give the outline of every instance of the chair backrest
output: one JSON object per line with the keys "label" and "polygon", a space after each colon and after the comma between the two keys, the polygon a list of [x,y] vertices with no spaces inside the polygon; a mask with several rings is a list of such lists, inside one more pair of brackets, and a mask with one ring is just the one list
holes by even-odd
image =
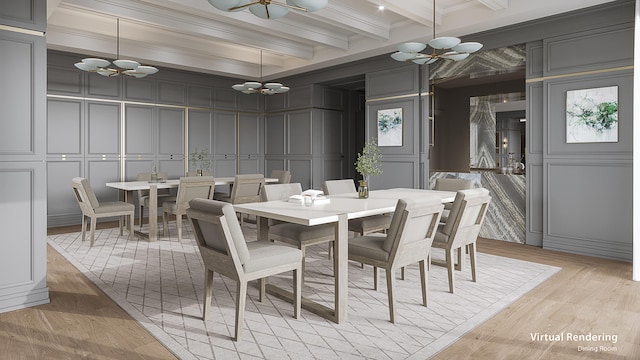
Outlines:
{"label": "chair backrest", "polygon": [[[189,170],[191,171],[187,171],[186,176],[188,177],[192,177],[199,176],[197,170]],[[202,176],[213,176],[213,173],[210,171],[203,171],[202,174]]]}
{"label": "chair backrest", "polygon": [[437,178],[434,185],[434,190],[451,191],[457,191],[462,190],[469,189],[473,188],[473,183],[471,180],[467,179],[442,178]]}
{"label": "chair backrest", "polygon": [[339,180],[327,180],[322,183],[322,189],[325,195],[330,195],[346,193],[352,193],[357,192],[353,179],[343,179]]}
{"label": "chair backrest", "polygon": [[237,174],[235,178],[231,195],[231,204],[238,204],[263,201],[261,193],[265,182],[263,174]]}
{"label": "chair backrest", "polygon": [[439,197],[433,196],[419,196],[414,198],[404,198],[398,200],[387,236],[383,244],[383,250],[390,253],[390,261],[398,261],[402,262],[401,266],[423,259],[426,255],[431,247],[444,207]]}
{"label": "chair backrest", "polygon": [[81,209],[84,214],[90,215],[94,214],[94,209],[99,207],[99,202],[93,191],[91,187],[88,179],[80,177],[72,178],[72,187],[76,198]]}
{"label": "chair backrest", "polygon": [[300,183],[289,183],[287,184],[265,184],[263,189],[262,196],[263,201],[285,200],[294,195],[300,195],[302,192],[302,188]]}
{"label": "chair backrest", "polygon": [[[150,181],[151,179],[151,173],[138,173],[136,179],[138,181]],[[139,199],[143,197],[148,196],[149,192],[149,190],[138,190],[138,199]],[[166,180],[167,178],[167,174],[163,172],[158,172],[157,175],[158,180]],[[158,189],[157,192],[158,195],[164,194],[168,194],[170,193],[170,189]]]}
{"label": "chair backrest", "polygon": [[271,173],[270,177],[273,178],[278,178],[278,184],[286,184],[290,183],[291,179],[291,175],[290,171],[284,170],[272,170]]}
{"label": "chair backrest", "polygon": [[250,254],[233,206],[229,203],[199,198],[191,200],[186,212],[191,222],[201,254],[207,268],[216,269],[221,274],[234,278],[243,271],[242,265],[250,259]]}
{"label": "chair backrest", "polygon": [[491,201],[491,197],[488,190],[483,188],[474,188],[476,189],[461,190],[457,192],[448,220],[442,230],[445,235],[449,236],[448,246],[451,248],[457,248],[469,243],[476,241],[478,235],[486,214],[489,205]]}
{"label": "chair backrest", "polygon": [[199,176],[195,177],[181,177],[178,188],[176,202],[178,213],[184,213],[189,206],[189,202],[193,199],[199,198],[208,199],[212,199],[214,194],[215,184],[215,179],[211,176]]}

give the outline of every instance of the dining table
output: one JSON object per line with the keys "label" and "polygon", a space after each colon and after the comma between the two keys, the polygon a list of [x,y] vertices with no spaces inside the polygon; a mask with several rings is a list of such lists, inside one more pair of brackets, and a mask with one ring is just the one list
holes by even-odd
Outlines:
{"label": "dining table", "polygon": [[[149,215],[148,233],[136,230],[134,230],[136,235],[146,239],[151,242],[157,241],[158,237],[158,210],[158,202],[157,189],[165,189],[178,188],[180,181],[179,179],[168,179],[170,180],[152,181],[134,181],[112,182],[107,182],[105,186],[120,190],[120,198],[124,201],[133,204],[135,200],[134,191],[145,190],[149,190],[149,205],[148,209]],[[214,177],[215,185],[220,186],[228,185],[232,186],[236,177]],[[265,183],[274,183],[280,181],[276,178],[265,178]]]}
{"label": "dining table", "polygon": [[[333,244],[335,285],[334,290],[334,308],[313,301],[303,296],[302,307],[307,310],[331,320],[339,324],[347,321],[348,311],[348,220],[375,215],[393,213],[399,198],[411,198],[427,195],[439,197],[443,203],[454,201],[457,192],[419,189],[396,188],[391,189],[369,191],[369,198],[359,198],[357,192],[325,196],[329,201],[324,200],[316,204],[312,203],[308,206],[283,200],[234,205],[235,212],[254,215],[258,218],[257,224],[258,228],[257,233],[258,241],[268,241],[269,219],[271,219],[310,226],[329,224],[335,224],[335,240]],[[284,299],[289,299],[291,295],[286,290],[270,285],[266,285],[268,291]]]}

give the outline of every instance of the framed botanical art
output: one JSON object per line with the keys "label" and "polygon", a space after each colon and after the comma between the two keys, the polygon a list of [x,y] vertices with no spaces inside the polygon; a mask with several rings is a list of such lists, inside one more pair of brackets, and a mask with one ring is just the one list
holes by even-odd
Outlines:
{"label": "framed botanical art", "polygon": [[403,108],[394,108],[392,109],[377,110],[377,132],[378,146],[403,146]]}
{"label": "framed botanical art", "polygon": [[618,86],[611,86],[605,87],[567,91],[566,106],[566,143],[618,142]]}

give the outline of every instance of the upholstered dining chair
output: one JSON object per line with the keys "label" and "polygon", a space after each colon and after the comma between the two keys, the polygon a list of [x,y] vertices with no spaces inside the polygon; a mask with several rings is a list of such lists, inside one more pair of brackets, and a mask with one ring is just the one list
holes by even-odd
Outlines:
{"label": "upholstered dining chair", "polygon": [[[140,229],[142,229],[143,223],[143,219],[144,207],[148,208],[149,204],[149,190],[137,190],[138,206],[138,211],[139,223]],[[172,195],[170,189],[157,189],[157,195],[158,199],[157,204],[161,207],[163,202],[170,202],[175,201],[176,197],[175,195]],[[151,181],[151,173],[138,173],[136,180],[139,181]],[[167,180],[167,174],[162,172],[157,174],[159,180]]]}
{"label": "upholstered dining chair", "polygon": [[91,187],[88,179],[80,177],[72,178],[72,188],[82,212],[82,241],[84,241],[86,236],[86,219],[90,217],[90,246],[92,247],[94,243],[96,224],[98,218],[109,217],[119,217],[119,222],[120,236],[123,236],[123,216],[129,216],[129,239],[133,239],[134,234],[133,225],[134,221],[135,205],[121,201],[111,202],[106,202],[100,203]]}
{"label": "upholstered dining chair", "polygon": [[[269,240],[282,242],[293,245],[300,249],[302,253],[302,284],[304,284],[306,249],[309,246],[329,242],[330,249],[335,238],[335,228],[333,224],[328,224],[312,226],[276,221],[270,221],[268,236]],[[263,191],[263,201],[279,201],[286,200],[292,195],[300,195],[302,191],[301,183],[290,183],[288,184],[273,184],[265,185]]]}
{"label": "upholstered dining chair", "polygon": [[395,270],[417,262],[419,263],[423,305],[427,307],[428,261],[432,244],[443,208],[440,198],[433,196],[424,196],[408,199],[398,199],[392,222],[387,234],[375,233],[350,239],[348,247],[348,259],[374,266],[374,289],[377,290],[378,274],[378,268],[385,268],[389,306],[390,322],[395,323],[395,298],[394,294],[395,280]]}
{"label": "upholstered dining chair", "polygon": [[270,177],[273,178],[277,178],[278,180],[277,184],[286,184],[291,182],[291,175],[290,171],[286,170],[272,170],[271,173]]}
{"label": "upholstered dining chair", "polygon": [[[450,191],[456,191],[469,189],[473,188],[473,183],[470,179],[447,178],[437,178],[434,185],[433,190]],[[446,222],[448,218],[451,209],[454,203],[445,203],[445,209],[441,218],[441,222]]]}
{"label": "upholstered dining chair", "polygon": [[[236,293],[235,335],[234,340],[239,342],[242,332],[248,282],[293,270],[293,292],[294,318],[298,318],[301,310],[301,279],[302,255],[300,250],[288,246],[278,245],[268,241],[258,241],[246,242],[232,205],[227,203],[214,200],[196,199],[190,201],[190,206],[187,213],[191,223],[205,267],[205,291],[203,311],[203,320],[207,320],[210,312],[214,271],[237,282]],[[260,286],[260,302],[264,297],[264,287]]]}
{"label": "upholstered dining chair", "polygon": [[[473,283],[477,281],[476,261],[476,241],[482,225],[489,205],[491,201],[491,197],[488,190],[483,188],[476,188],[458,191],[449,214],[449,218],[446,223],[440,225],[437,230],[433,244],[433,248],[441,248],[445,250],[445,262],[432,259],[430,263],[437,265],[446,266],[448,271],[449,291],[454,293],[454,277],[453,270],[455,265],[456,270],[462,270],[463,259],[462,258],[462,248],[468,245],[469,251],[472,279]],[[453,251],[458,250],[458,264],[454,265]]]}
{"label": "upholstered dining chair", "polygon": [[172,213],[176,218],[176,224],[178,232],[178,240],[182,241],[182,216],[186,215],[186,211],[189,207],[190,200],[197,198],[212,199],[214,194],[215,182],[213,176],[198,176],[194,177],[181,177],[178,188],[176,200],[172,202],[165,202],[162,204],[163,210],[163,235],[166,236],[168,231],[168,216]]}
{"label": "upholstered dining chair", "polygon": [[[232,204],[241,204],[245,203],[258,202],[262,201],[262,190],[265,183],[264,174],[237,174],[235,176],[230,195],[228,196],[216,196],[215,199],[221,201],[228,202]],[[243,223],[243,216],[241,216],[240,220],[241,226]]]}

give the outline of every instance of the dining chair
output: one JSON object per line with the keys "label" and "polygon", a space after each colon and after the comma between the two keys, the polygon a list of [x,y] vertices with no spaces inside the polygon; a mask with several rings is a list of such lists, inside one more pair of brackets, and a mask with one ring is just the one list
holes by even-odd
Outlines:
{"label": "dining chair", "polygon": [[213,173],[210,171],[202,171],[202,175],[199,175],[197,170],[189,170],[191,171],[187,171],[186,175],[187,177],[204,176],[213,176]]}
{"label": "dining chair", "polygon": [[[214,271],[237,282],[235,299],[236,303],[234,340],[239,341],[243,328],[243,323],[247,292],[247,282],[254,280],[260,280],[272,275],[293,271],[293,292],[294,318],[298,318],[301,310],[301,294],[302,254],[300,250],[288,246],[278,245],[268,241],[258,241],[246,242],[232,205],[227,203],[214,200],[196,199],[190,201],[190,208],[186,211],[191,223],[205,268],[203,320],[208,320],[211,305]],[[260,286],[260,302],[264,298],[265,292],[264,286]]]}
{"label": "dining chair", "polygon": [[[335,225],[329,224],[311,226],[271,220],[269,223],[268,239],[272,241],[278,241],[293,245],[302,251],[302,284],[304,284],[306,249],[309,246],[328,242],[331,249],[335,237]],[[300,195],[302,191],[301,183],[290,183],[288,184],[270,184],[264,186],[263,197],[263,201],[281,201],[286,200],[292,195]]]}
{"label": "dining chair", "polygon": [[[143,222],[143,218],[144,208],[149,206],[149,190],[137,190],[139,223],[140,228],[142,231]],[[158,205],[161,206],[163,202],[170,202],[176,200],[176,196],[171,193],[170,189],[157,189]],[[151,181],[151,173],[138,173],[136,180],[139,181]],[[167,178],[166,173],[157,173],[158,180],[166,180]]]}
{"label": "dining chair", "polygon": [[[449,214],[449,218],[446,223],[439,225],[433,243],[433,248],[441,248],[445,250],[445,261],[438,261],[432,258],[431,263],[435,265],[446,266],[448,271],[449,291],[454,293],[454,276],[453,271],[454,267],[459,271],[463,269],[462,248],[468,245],[470,259],[472,278],[473,283],[477,281],[476,260],[476,241],[484,220],[489,205],[492,199],[487,189],[482,188],[466,189],[458,191]],[[454,265],[453,251],[458,250],[458,263]]]}
{"label": "dining chair", "polygon": [[76,177],[72,179],[72,188],[82,212],[82,241],[84,241],[86,236],[86,219],[90,217],[90,248],[94,243],[96,224],[98,218],[111,217],[118,216],[119,222],[120,236],[123,236],[123,216],[129,216],[129,239],[133,239],[134,232],[133,227],[135,210],[135,206],[129,203],[120,201],[112,202],[106,202],[100,203],[91,187],[89,180],[81,177]]}
{"label": "dining chair", "polygon": [[173,214],[176,218],[176,224],[178,232],[178,240],[182,241],[182,216],[186,215],[186,211],[189,207],[189,202],[193,199],[197,198],[212,199],[214,194],[215,182],[213,176],[197,176],[195,177],[181,177],[179,182],[176,200],[171,202],[165,202],[162,204],[163,212],[163,236],[167,236],[168,228],[168,215]]}
{"label": "dining chair", "polygon": [[270,177],[273,178],[277,178],[278,180],[277,184],[286,184],[291,182],[291,175],[290,171],[286,170],[272,170],[271,173]]}
{"label": "dining chair", "polygon": [[378,274],[378,267],[385,270],[386,276],[390,321],[395,324],[395,298],[394,294],[395,282],[395,270],[417,262],[419,263],[423,305],[427,307],[428,261],[431,248],[436,232],[443,208],[440,198],[433,196],[420,196],[414,198],[398,200],[394,213],[392,222],[387,234],[374,233],[350,239],[348,246],[348,259],[374,266],[374,289],[377,290]]}
{"label": "dining chair", "polygon": [[[258,202],[262,201],[262,190],[265,183],[264,175],[260,174],[237,174],[235,176],[230,195],[228,196],[216,196],[216,200],[227,202],[234,204],[241,204],[245,203]],[[243,216],[241,215],[240,220],[241,226],[243,223]]]}
{"label": "dining chair", "polygon": [[[449,178],[437,178],[434,185],[433,190],[448,191],[456,191],[469,189],[473,188],[473,184],[472,180],[467,179]],[[445,204],[445,209],[441,218],[441,222],[446,222],[448,218],[451,209],[454,203],[449,202]]]}

